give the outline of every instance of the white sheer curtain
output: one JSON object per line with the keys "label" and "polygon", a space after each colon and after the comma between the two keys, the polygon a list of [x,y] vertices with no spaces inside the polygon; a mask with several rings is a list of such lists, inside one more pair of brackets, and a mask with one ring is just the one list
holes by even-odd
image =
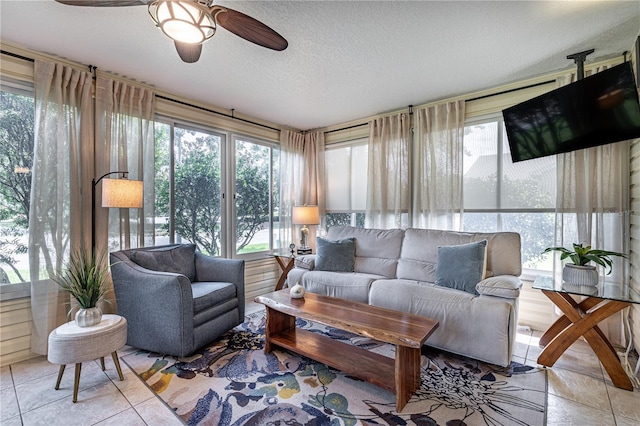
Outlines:
{"label": "white sheer curtain", "polygon": [[[98,204],[96,211],[96,247],[107,247],[111,250],[130,248],[154,244],[154,208],[155,202],[154,179],[155,175],[154,160],[154,130],[155,96],[152,91],[114,80],[98,77],[96,83],[96,126],[95,177],[97,178],[108,172],[115,171],[128,171],[128,179],[143,180],[144,201],[142,209],[108,209],[99,207],[102,185],[98,184],[96,188],[96,197]],[[114,175],[110,178],[119,178]]]}
{"label": "white sheer curtain", "polygon": [[[601,249],[625,253],[629,253],[629,233],[630,195],[629,191],[630,167],[630,141],[624,141],[557,155],[557,188],[555,245],[571,248],[573,243],[580,243]],[[616,345],[624,342],[621,317],[617,316],[600,325],[603,330]],[[628,261],[615,257],[612,275],[601,277],[620,283],[628,284],[629,270]],[[568,74],[557,79],[558,88],[575,81],[575,74]],[[553,271],[557,276],[561,274],[561,267],[557,255]]]}
{"label": "white sheer curtain", "polygon": [[[291,218],[293,205],[318,205],[322,222],[324,220],[325,202],[324,132],[313,132],[305,134],[284,130],[280,134],[280,195],[279,218],[279,234],[277,248],[285,248],[292,243],[299,244],[295,229]],[[315,232],[310,228],[309,240],[310,246],[314,248],[315,238]]]}
{"label": "white sheer curtain", "polygon": [[85,168],[83,162],[93,143],[92,130],[91,74],[58,64],[36,60],[34,65],[35,103],[34,155],[29,216],[29,263],[31,282],[31,300],[33,323],[31,350],[38,354],[46,354],[48,334],[64,321],[69,299],[68,295],[58,292],[58,286],[49,278],[59,272],[71,249],[90,249],[90,219],[81,214],[91,208],[82,200],[90,200],[91,183],[90,168]]}
{"label": "white sheer curtain", "polygon": [[365,226],[372,228],[406,228],[408,224],[408,217],[410,201],[410,168],[409,164],[410,132],[409,116],[404,113],[383,117],[370,121],[369,126],[369,139],[367,193]]}
{"label": "white sheer curtain", "polygon": [[463,149],[465,106],[464,101],[457,101],[416,110],[414,113],[415,127],[413,150],[414,162],[414,178],[412,227],[425,228],[451,230],[459,230],[461,224],[463,171]]}

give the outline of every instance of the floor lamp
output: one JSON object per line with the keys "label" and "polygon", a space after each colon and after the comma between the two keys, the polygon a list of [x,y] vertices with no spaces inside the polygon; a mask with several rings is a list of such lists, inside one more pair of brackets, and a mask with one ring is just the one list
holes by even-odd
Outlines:
{"label": "floor lamp", "polygon": [[318,225],[320,222],[319,211],[318,206],[306,206],[294,206],[292,210],[292,223],[295,225],[302,225],[301,231],[301,247],[298,248],[297,253],[300,254],[310,254],[312,250],[308,245],[308,236],[309,230],[306,226],[311,225]]}
{"label": "floor lamp", "polygon": [[[143,207],[143,181],[126,179],[128,172],[124,171],[115,171],[106,173],[97,179],[92,179],[92,215],[91,219],[92,233],[92,240],[91,244],[92,250],[95,254],[95,229],[96,197],[95,193],[97,184],[103,180],[102,189],[102,201],[101,206],[108,208],[139,208]],[[115,174],[122,174],[121,179],[111,179],[106,177]]]}

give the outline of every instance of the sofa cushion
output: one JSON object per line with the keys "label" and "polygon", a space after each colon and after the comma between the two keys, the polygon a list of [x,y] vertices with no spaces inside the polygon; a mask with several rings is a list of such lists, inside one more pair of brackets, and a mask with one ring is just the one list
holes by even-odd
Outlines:
{"label": "sofa cushion", "polygon": [[192,282],[195,277],[195,244],[184,244],[184,245],[161,247],[140,249],[131,250],[130,259],[141,267],[155,271],[176,273],[184,275]]}
{"label": "sofa cushion", "polygon": [[393,280],[377,280],[371,284],[369,304],[439,320],[439,326],[427,340],[425,345],[441,349],[502,366],[508,366],[511,362],[516,323],[517,299],[510,299],[495,297],[480,297],[461,291],[457,291],[427,283],[398,279]]}
{"label": "sofa cushion", "polygon": [[[358,302],[367,303],[369,296],[369,290],[372,282],[383,277],[378,275],[358,273],[347,273],[341,272],[319,271],[316,270],[312,271],[307,271],[300,277],[298,282],[309,292]],[[289,283],[291,287],[293,283]]]}
{"label": "sofa cushion", "polygon": [[395,277],[397,264],[401,249],[404,233],[402,229],[370,229],[347,226],[333,226],[328,231],[327,238],[336,240],[351,237],[355,238],[355,262],[354,271],[361,273],[378,275],[389,278]]}
{"label": "sofa cushion", "polygon": [[323,271],[344,272],[353,272],[355,261],[355,239],[353,237],[337,240],[329,240],[322,238],[317,238],[317,250],[315,262],[315,270]]}
{"label": "sofa cushion", "polygon": [[520,276],[521,269],[520,234],[513,232],[481,233],[460,232],[443,230],[410,228],[405,231],[405,237],[402,243],[402,254],[398,263],[397,278],[435,283],[435,268],[438,256],[437,247],[442,246],[448,246],[466,244],[477,241],[487,240],[487,270],[496,276],[501,275],[509,275]]}
{"label": "sofa cushion", "polygon": [[444,246],[438,247],[438,259],[436,269],[436,285],[462,290],[477,295],[476,286],[484,277],[486,269],[486,254],[487,240],[480,241],[467,244],[452,246]]}

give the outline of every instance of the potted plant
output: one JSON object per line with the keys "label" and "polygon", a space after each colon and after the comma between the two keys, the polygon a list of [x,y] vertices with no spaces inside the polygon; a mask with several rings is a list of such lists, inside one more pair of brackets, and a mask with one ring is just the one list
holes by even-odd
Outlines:
{"label": "potted plant", "polygon": [[560,260],[570,259],[571,263],[566,263],[563,268],[563,280],[567,283],[579,285],[597,285],[598,281],[598,277],[597,266],[589,264],[592,262],[603,267],[607,275],[611,273],[612,267],[612,261],[611,256],[628,257],[624,254],[616,252],[597,249],[593,249],[592,247],[574,243],[572,251],[564,247],[547,247],[543,253],[547,253],[553,251],[558,251],[561,253]]}
{"label": "potted plant", "polygon": [[[96,255],[83,250],[77,250],[72,253],[64,271],[53,279],[62,289],[70,294],[77,302],[80,308],[75,315],[76,324],[81,327],[86,327],[98,324],[101,320],[102,312],[97,305],[101,300],[110,301],[103,298],[108,290],[108,267],[104,255]],[[71,306],[68,315],[72,312],[75,307]]]}

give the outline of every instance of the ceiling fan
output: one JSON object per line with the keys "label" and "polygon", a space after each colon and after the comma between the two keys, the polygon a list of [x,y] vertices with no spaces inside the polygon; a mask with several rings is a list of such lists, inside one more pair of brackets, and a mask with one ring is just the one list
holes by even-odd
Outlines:
{"label": "ceiling fan", "polygon": [[263,23],[245,14],[220,5],[211,5],[213,0],[54,0],[60,3],[73,6],[112,7],[134,6],[147,5],[152,19],[162,32],[174,41],[177,52],[183,61],[189,63],[195,63],[200,57],[203,43],[214,35],[218,25],[246,40],[261,46],[278,51],[282,51],[287,48],[288,42],[278,33]]}

